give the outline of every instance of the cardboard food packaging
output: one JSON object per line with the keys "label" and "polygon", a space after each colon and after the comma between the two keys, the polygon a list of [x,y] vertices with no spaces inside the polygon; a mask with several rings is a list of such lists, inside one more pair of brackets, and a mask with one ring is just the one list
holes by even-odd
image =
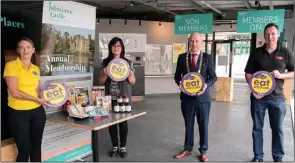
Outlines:
{"label": "cardboard food packaging", "polygon": [[104,96],[102,97],[97,97],[97,101],[96,103],[97,105],[95,106],[100,107],[104,108],[107,112],[110,112],[112,109],[111,96]]}

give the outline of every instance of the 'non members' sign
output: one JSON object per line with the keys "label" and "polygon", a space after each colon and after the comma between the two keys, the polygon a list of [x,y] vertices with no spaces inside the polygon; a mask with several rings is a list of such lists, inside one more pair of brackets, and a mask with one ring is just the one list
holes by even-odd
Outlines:
{"label": "'non members' sign", "polygon": [[116,81],[122,81],[126,79],[129,75],[131,70],[130,71],[130,67],[128,63],[128,62],[123,59],[117,58],[119,59],[114,59],[108,64],[107,69],[108,76],[113,80]]}
{"label": "'non members' sign", "polygon": [[68,97],[68,89],[66,85],[61,81],[57,80],[53,80],[49,81],[46,81],[41,88],[41,98],[44,99],[49,102],[49,106],[52,107],[57,107],[61,106],[67,101]]}
{"label": "'non members' sign", "polygon": [[199,74],[195,72],[190,72],[192,73],[188,73],[184,76],[183,76],[180,87],[182,91],[183,92],[188,95],[192,96],[196,96],[198,92],[202,90],[205,82],[203,77]]}
{"label": "'non members' sign", "polygon": [[211,13],[207,14],[199,14],[181,15],[176,15],[175,17],[174,30],[174,34],[190,34],[194,32],[197,32],[203,34],[208,34],[212,33],[213,23],[213,14]]}
{"label": "'non members' sign", "polygon": [[261,96],[259,95],[265,96],[271,93],[275,89],[276,83],[275,78],[269,72],[263,71],[259,71],[255,73],[254,73],[250,79],[249,84],[250,89],[252,93]]}

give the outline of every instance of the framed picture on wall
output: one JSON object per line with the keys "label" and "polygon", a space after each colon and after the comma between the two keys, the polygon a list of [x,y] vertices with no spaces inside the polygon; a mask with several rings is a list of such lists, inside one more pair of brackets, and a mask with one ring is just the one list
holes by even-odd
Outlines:
{"label": "framed picture on wall", "polygon": [[147,44],[146,47],[145,67],[145,75],[172,75],[172,63],[173,65],[172,58],[172,45],[168,45],[152,44]]}

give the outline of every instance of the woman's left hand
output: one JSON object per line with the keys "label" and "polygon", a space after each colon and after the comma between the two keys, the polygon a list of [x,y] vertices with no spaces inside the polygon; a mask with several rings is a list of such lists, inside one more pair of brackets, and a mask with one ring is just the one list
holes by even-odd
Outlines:
{"label": "woman's left hand", "polygon": [[134,77],[134,73],[131,71],[128,77],[128,78],[133,77]]}
{"label": "woman's left hand", "polygon": [[135,78],[134,73],[131,71],[128,77],[128,79],[131,85],[132,84],[133,85],[134,84],[136,79]]}

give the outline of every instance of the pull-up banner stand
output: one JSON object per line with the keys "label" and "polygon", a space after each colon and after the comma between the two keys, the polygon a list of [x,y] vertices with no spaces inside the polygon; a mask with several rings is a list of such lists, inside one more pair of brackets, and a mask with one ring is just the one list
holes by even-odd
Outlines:
{"label": "pull-up banner stand", "polygon": [[[93,69],[91,63],[92,60],[93,62],[96,19],[96,8],[94,7],[83,4],[70,1],[44,1],[43,8],[41,47],[40,64],[41,76],[41,84],[49,80],[53,80],[60,79],[64,80],[66,85],[88,86],[90,89],[92,86],[92,81],[85,78],[92,79],[93,73]],[[91,145],[91,132],[88,130],[47,121],[43,135],[42,150],[42,161],[57,162],[73,161],[92,152]],[[45,108],[47,114],[56,111],[61,111],[61,108]]]}

